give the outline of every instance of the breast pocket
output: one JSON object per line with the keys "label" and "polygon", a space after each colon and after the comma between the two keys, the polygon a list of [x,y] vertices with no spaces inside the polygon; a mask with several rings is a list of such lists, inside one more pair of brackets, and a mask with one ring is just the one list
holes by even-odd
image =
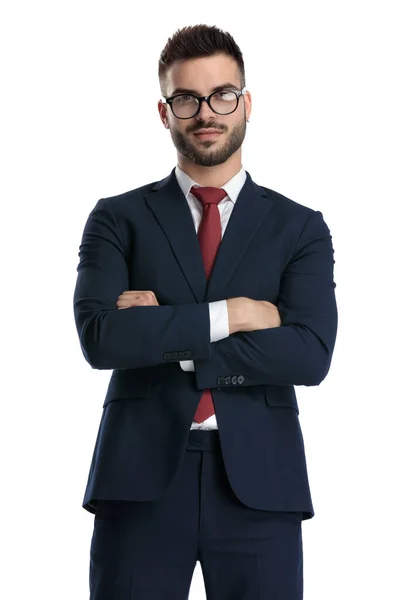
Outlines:
{"label": "breast pocket", "polygon": [[139,399],[149,396],[151,389],[151,379],[150,374],[142,369],[119,369],[114,370],[110,379],[105,399],[103,404],[103,408],[109,403],[113,401],[126,398]]}
{"label": "breast pocket", "polygon": [[268,406],[274,409],[281,407],[288,407],[294,409],[299,415],[299,409],[296,396],[295,390],[292,385],[279,386],[269,385],[265,385],[264,388],[264,392],[265,400]]}

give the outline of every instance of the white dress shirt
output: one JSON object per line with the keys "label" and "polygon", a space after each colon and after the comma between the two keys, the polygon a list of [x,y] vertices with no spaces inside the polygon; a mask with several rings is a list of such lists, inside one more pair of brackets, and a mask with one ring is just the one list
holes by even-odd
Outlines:
{"label": "white dress shirt", "polygon": [[[227,194],[223,200],[217,205],[220,213],[222,230],[222,238],[226,229],[231,214],[238,196],[246,180],[246,172],[242,165],[240,171],[221,187],[225,190]],[[227,301],[222,300],[209,303],[210,319],[210,341],[215,342],[229,336],[229,327]],[[175,169],[176,178],[188,203],[192,216],[196,232],[198,232],[203,210],[201,202],[190,193],[191,186],[203,187],[192,179],[177,165]],[[215,413],[200,424],[193,420],[191,429],[218,429]],[[194,361],[190,360],[179,361],[182,369],[186,371],[194,371]]]}

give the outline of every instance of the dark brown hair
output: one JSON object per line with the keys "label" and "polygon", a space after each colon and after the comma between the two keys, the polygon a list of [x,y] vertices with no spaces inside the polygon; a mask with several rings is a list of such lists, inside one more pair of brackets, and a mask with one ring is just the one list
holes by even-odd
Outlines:
{"label": "dark brown hair", "polygon": [[199,25],[187,26],[177,30],[173,36],[168,39],[167,43],[161,53],[158,68],[158,74],[161,92],[165,98],[167,94],[166,83],[168,70],[173,63],[193,58],[209,56],[223,53],[233,58],[237,62],[240,79],[240,88],[245,87],[245,70],[242,52],[229,32],[225,32],[215,26],[208,26],[200,23]]}

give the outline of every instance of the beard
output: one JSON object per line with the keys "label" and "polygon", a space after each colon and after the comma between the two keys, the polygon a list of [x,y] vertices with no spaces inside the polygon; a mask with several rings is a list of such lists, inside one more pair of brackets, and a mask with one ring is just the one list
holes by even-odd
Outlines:
{"label": "beard", "polygon": [[[225,137],[224,141],[205,140],[202,142],[192,143],[187,135],[176,129],[170,126],[170,132],[173,143],[179,153],[189,160],[201,166],[215,166],[226,162],[234,152],[236,152],[241,146],[245,137],[246,131],[246,117],[242,121],[235,125],[228,133],[222,131],[221,136]],[[201,129],[200,123],[197,129]],[[215,128],[220,130],[220,126]]]}

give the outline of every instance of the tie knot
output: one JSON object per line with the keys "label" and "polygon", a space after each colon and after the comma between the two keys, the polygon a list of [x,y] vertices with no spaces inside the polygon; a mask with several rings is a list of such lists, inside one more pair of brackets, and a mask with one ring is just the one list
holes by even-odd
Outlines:
{"label": "tie knot", "polygon": [[196,187],[192,186],[191,192],[203,205],[210,204],[218,204],[227,195],[225,190],[223,188],[213,187]]}

